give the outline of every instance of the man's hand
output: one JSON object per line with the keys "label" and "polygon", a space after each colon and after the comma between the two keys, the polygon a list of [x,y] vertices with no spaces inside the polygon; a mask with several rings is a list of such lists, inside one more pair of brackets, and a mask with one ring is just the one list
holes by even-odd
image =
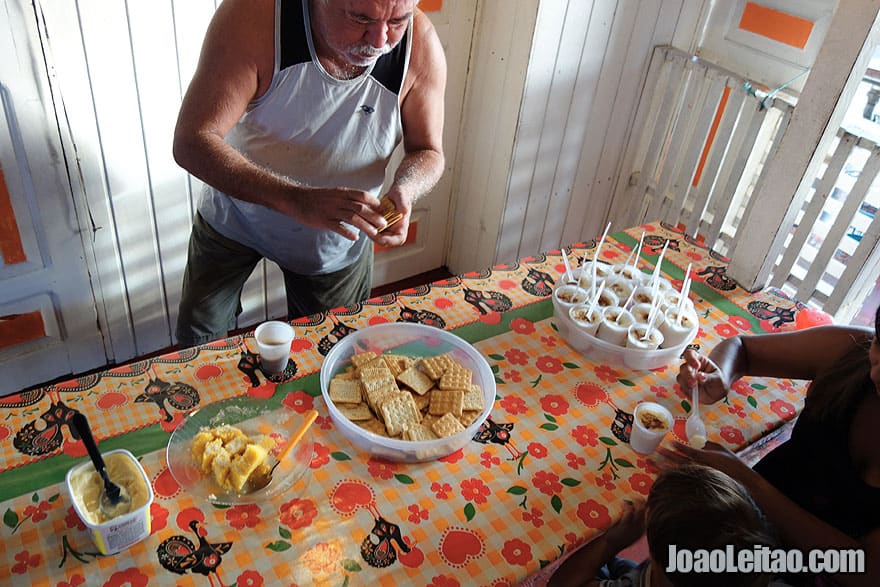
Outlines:
{"label": "man's hand", "polygon": [[359,234],[350,228],[357,228],[373,239],[386,224],[379,210],[379,201],[368,192],[345,188],[328,189],[324,188],[299,188],[298,192],[289,197],[275,203],[275,209],[293,218],[302,224],[313,228],[333,231],[350,240],[357,240]]}
{"label": "man's hand", "polygon": [[403,195],[402,191],[396,187],[392,187],[386,195],[386,196],[394,205],[396,209],[402,216],[400,220],[374,236],[369,236],[376,244],[386,247],[394,247],[403,245],[406,241],[412,209],[412,203],[410,199]]}

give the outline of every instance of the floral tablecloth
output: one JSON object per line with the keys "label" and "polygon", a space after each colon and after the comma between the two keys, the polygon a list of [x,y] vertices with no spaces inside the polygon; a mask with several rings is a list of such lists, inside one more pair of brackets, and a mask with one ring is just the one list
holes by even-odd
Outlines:
{"label": "floral tablecloth", "polygon": [[[0,398],[0,508],[3,514],[0,582],[37,585],[384,585],[514,585],[604,529],[619,515],[624,499],[647,494],[659,469],[656,461],[633,452],[627,442],[632,410],[638,401],[650,398],[667,406],[677,419],[671,436],[682,439],[690,402],[674,383],[677,364],[645,372],[595,362],[571,349],[558,333],[550,297],[552,284],[564,269],[559,250],[544,254],[294,321],[293,368],[279,381],[269,381],[256,366],[253,335],[225,339],[33,391]],[[449,330],[472,343],[485,356],[496,377],[498,397],[484,431],[461,450],[436,462],[407,465],[376,460],[356,449],[334,429],[321,397],[317,374],[324,356],[345,334],[377,324],[398,321],[421,322]],[[301,411],[318,409],[310,482],[304,491],[262,503],[220,507],[198,500],[182,490],[168,470],[164,450],[170,434],[190,410],[231,396],[249,396]],[[709,348],[725,337],[741,332],[759,332],[798,327],[805,307],[771,290],[749,295],[726,276],[727,261],[671,227],[649,224],[608,235],[600,259],[610,263],[625,260],[644,232],[641,268],[650,270],[668,239],[661,271],[679,288],[688,264],[692,263],[692,294],[702,327],[694,344]],[[155,491],[151,537],[118,555],[101,556],[74,512],[62,482],[67,469],[85,459],[85,449],[67,424],[73,411],[86,413],[104,451],[124,447],[140,457]],[[739,383],[728,400],[704,410],[710,438],[739,450],[794,417],[802,407],[802,382],[754,379]],[[591,259],[596,240],[571,245],[570,260]]]}

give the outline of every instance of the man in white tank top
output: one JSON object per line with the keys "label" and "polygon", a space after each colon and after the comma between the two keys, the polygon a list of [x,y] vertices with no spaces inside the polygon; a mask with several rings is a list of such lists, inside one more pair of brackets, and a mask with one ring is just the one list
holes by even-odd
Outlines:
{"label": "man in white tank top", "polygon": [[[174,157],[181,166],[207,184],[193,226],[176,335],[180,345],[200,344],[222,336],[233,327],[243,284],[262,257],[277,262],[284,272],[290,318],[364,300],[370,289],[373,244],[397,247],[405,242],[413,202],[434,187],[443,170],[442,131],[446,65],[442,49],[430,20],[416,8],[417,0],[224,0],[210,23],[197,69],[182,104],[174,137]],[[378,200],[391,152],[402,139],[405,155],[386,194],[404,219],[386,229]]]}

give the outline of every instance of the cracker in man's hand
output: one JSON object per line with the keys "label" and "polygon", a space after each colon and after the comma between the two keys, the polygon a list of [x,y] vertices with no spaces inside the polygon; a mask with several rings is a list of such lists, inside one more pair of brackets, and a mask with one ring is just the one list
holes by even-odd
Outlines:
{"label": "cracker in man's hand", "polygon": [[368,420],[374,418],[374,416],[368,405],[364,403],[360,403],[356,404],[341,404],[336,406],[342,415],[353,422]]}
{"label": "cracker in man's hand", "polygon": [[423,395],[434,386],[434,381],[414,365],[397,375],[397,381],[403,384],[418,394]]}
{"label": "cracker in man's hand", "polygon": [[421,419],[419,411],[414,403],[411,395],[407,393],[401,393],[387,399],[381,404],[380,409],[386,428],[391,436],[398,436],[408,427],[418,424]]}
{"label": "cracker in man's hand", "polygon": [[463,409],[462,410],[464,392],[461,390],[434,390],[431,394],[431,398],[429,408],[429,413],[440,416],[449,413],[453,414],[457,418],[461,416]]}
{"label": "cracker in man's hand", "polygon": [[441,437],[447,437],[465,430],[465,428],[457,418],[450,413],[448,413],[432,424],[432,429],[434,433]]}
{"label": "cracker in man's hand", "polygon": [[331,400],[335,403],[354,404],[361,403],[363,400],[361,388],[361,383],[355,379],[346,379],[336,376],[331,380],[328,392]]}

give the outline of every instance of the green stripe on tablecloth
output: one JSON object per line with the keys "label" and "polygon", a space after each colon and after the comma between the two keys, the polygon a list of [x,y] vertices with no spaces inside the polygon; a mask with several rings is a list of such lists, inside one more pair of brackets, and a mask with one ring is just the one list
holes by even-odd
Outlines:
{"label": "green stripe on tablecloth", "polygon": [[[732,302],[713,288],[700,281],[693,280],[690,290],[728,316],[738,316],[748,321],[751,325],[753,331],[759,333],[763,331],[759,320],[742,308]],[[682,269],[664,257],[661,271],[673,279],[683,280],[686,268]],[[634,248],[638,246],[638,241],[625,232],[620,232],[610,235],[617,241],[628,245]],[[656,265],[659,254],[653,255],[644,253],[644,248],[640,257],[652,263],[652,267]],[[704,253],[708,256],[708,250]]]}
{"label": "green stripe on tablecloth", "polygon": [[[3,488],[0,492],[0,502],[58,483],[62,483],[68,470],[73,466],[82,462],[86,458],[76,458],[61,454],[7,471],[2,474]],[[501,314],[499,324],[489,324],[479,321],[450,331],[471,343],[475,343],[508,331],[510,321],[516,318],[524,318],[531,321],[540,321],[553,315],[553,307],[549,298],[536,298],[536,302]],[[101,440],[100,445],[102,452],[122,448],[128,450],[137,457],[162,449],[167,445],[170,435],[159,423],[115,437]],[[276,393],[265,401],[271,405],[280,406],[288,391],[301,390],[314,397],[321,396],[319,374],[314,374],[277,386]]]}

